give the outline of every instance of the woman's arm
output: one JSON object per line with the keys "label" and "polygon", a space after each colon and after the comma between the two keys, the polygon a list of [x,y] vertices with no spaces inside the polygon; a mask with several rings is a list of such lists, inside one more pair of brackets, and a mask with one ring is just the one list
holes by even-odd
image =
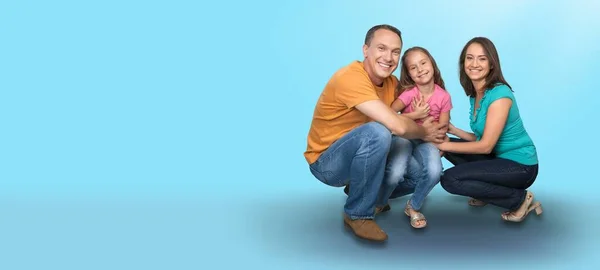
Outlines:
{"label": "woman's arm", "polygon": [[449,124],[448,133],[452,135],[456,136],[464,140],[469,141],[476,141],[476,136],[474,133],[468,132],[456,127],[450,123]]}
{"label": "woman's arm", "polygon": [[439,149],[446,152],[474,154],[487,154],[491,153],[497,142],[505,126],[509,111],[512,104],[512,100],[508,98],[502,98],[495,101],[489,106],[483,135],[480,141],[460,142],[445,142],[437,145]]}

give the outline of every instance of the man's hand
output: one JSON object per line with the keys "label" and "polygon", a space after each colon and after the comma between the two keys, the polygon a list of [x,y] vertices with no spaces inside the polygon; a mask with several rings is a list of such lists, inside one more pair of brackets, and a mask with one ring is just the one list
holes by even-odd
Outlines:
{"label": "man's hand", "polygon": [[442,143],[444,139],[446,136],[446,128],[447,128],[445,124],[435,123],[433,122],[434,118],[432,117],[427,117],[424,121],[422,125],[425,130],[425,137],[422,139],[425,141],[435,143]]}

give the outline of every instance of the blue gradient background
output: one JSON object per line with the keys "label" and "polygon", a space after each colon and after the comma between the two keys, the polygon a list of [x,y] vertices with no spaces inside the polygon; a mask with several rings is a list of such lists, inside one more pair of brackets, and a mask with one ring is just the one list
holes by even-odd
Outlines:
{"label": "blue gradient background", "polygon": [[[600,263],[596,252],[600,222],[597,173],[596,112],[599,104],[596,79],[600,66],[600,4],[596,1],[500,1],[405,1],[298,1],[294,2],[106,1],[2,1],[0,10],[0,269],[299,269],[416,269],[481,267],[487,269],[595,269]],[[539,149],[540,175],[532,189],[546,209],[542,217],[531,216],[524,224],[506,224],[500,220],[498,208],[468,209],[465,199],[447,194],[439,186],[434,189],[423,210],[430,222],[426,231],[413,231],[400,210],[406,199],[394,200],[392,212],[380,216],[380,225],[391,235],[387,245],[374,245],[357,240],[342,227],[343,192],[326,186],[312,177],[302,155],[315,102],[331,74],[354,59],[362,59],[361,46],[367,29],[378,23],[390,23],[402,29],[405,49],[415,45],[426,47],[437,60],[454,102],[453,123],[467,129],[468,101],[458,84],[457,59],[462,46],[473,36],[489,36],[498,47],[505,76],[514,89],[527,128]]]}

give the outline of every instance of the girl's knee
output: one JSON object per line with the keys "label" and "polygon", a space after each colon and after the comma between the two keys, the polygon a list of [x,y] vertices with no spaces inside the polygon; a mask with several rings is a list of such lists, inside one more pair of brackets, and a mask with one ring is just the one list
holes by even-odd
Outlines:
{"label": "girl's knee", "polygon": [[440,166],[429,166],[427,173],[427,178],[435,182],[440,182],[442,174],[442,167]]}
{"label": "girl's knee", "polygon": [[388,186],[395,186],[399,184],[400,182],[404,181],[404,174],[400,172],[390,172],[384,179],[384,184]]}
{"label": "girl's knee", "polygon": [[400,147],[406,149],[411,149],[412,151],[413,146],[412,142],[409,140],[405,138],[397,136],[393,136],[392,139],[392,144],[396,147]]}

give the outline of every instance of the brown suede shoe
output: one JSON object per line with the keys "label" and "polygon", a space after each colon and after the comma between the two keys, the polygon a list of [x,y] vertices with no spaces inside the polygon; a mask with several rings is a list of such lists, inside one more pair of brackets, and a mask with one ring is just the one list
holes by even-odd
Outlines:
{"label": "brown suede shoe", "polygon": [[353,231],[355,235],[361,238],[374,241],[383,241],[387,240],[388,236],[377,224],[374,220],[364,219],[355,220],[351,220],[345,213],[344,215],[344,224],[348,227]]}
{"label": "brown suede shoe", "polygon": [[389,204],[384,205],[386,206],[380,207],[376,207],[375,211],[375,215],[391,210],[391,208]]}
{"label": "brown suede shoe", "polygon": [[[389,204],[384,205],[386,206],[380,207],[376,207],[375,212],[376,215],[387,211],[391,210],[391,208]],[[349,185],[346,185],[344,189],[344,192],[347,196],[349,193]]]}

